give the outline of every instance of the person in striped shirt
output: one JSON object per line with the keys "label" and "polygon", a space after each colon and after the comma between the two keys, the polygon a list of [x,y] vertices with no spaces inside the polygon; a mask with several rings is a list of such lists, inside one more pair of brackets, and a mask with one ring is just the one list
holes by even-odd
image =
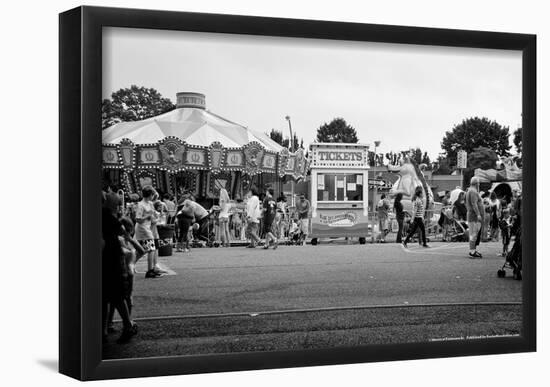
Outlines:
{"label": "person in striped shirt", "polygon": [[409,241],[412,236],[416,233],[417,229],[420,229],[420,236],[422,243],[422,247],[429,247],[426,242],[426,234],[424,222],[424,214],[425,210],[424,206],[424,202],[422,199],[423,192],[422,187],[418,186],[415,190],[415,192],[412,198],[414,219],[409,232],[406,238],[403,242],[403,246],[406,248]]}

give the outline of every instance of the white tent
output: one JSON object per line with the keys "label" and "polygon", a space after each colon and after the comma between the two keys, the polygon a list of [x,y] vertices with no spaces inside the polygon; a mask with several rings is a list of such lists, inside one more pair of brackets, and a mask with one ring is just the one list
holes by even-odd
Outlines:
{"label": "white tent", "polygon": [[118,123],[104,130],[102,134],[102,144],[119,144],[123,138],[129,139],[136,145],[156,143],[166,137],[173,136],[178,138],[191,145],[202,146],[208,146],[215,141],[220,142],[225,148],[242,147],[254,141],[259,143],[268,150],[279,153],[283,147],[264,134],[250,129],[230,121],[202,108],[184,106],[154,117],[139,121]]}

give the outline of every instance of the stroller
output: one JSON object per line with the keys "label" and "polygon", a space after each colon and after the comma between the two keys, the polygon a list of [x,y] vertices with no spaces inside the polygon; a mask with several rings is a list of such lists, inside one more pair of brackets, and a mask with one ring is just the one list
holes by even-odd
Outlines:
{"label": "stroller", "polygon": [[522,280],[522,251],[521,232],[521,228],[518,227],[516,234],[514,243],[512,248],[505,257],[505,261],[502,267],[497,272],[497,276],[500,278],[504,278],[506,275],[506,268],[512,269],[514,279],[518,280]]}
{"label": "stroller", "polygon": [[207,216],[197,223],[193,224],[193,238],[192,247],[219,247],[220,243],[217,241],[216,234],[216,223],[218,222],[219,206],[215,206],[209,211]]}
{"label": "stroller", "polygon": [[450,242],[463,242],[468,241],[469,237],[468,232],[468,227],[466,223],[458,220],[454,217],[452,209],[449,207],[442,209],[440,219],[438,223],[443,230],[443,241]]}

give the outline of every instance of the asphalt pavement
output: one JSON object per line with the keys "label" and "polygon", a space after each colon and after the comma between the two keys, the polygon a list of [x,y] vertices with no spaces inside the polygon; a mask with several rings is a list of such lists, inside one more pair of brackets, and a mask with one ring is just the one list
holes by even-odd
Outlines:
{"label": "asphalt pavement", "polygon": [[502,247],[499,243],[484,243],[481,247],[482,259],[469,259],[467,243],[432,243],[428,249],[410,243],[407,249],[398,244],[322,244],[315,246],[280,246],[277,250],[249,249],[244,247],[218,248],[197,248],[188,253],[175,253],[172,257],[159,257],[160,264],[169,270],[170,275],[154,279],[144,279],[145,262],[139,261],[134,287],[134,317],[149,317],[183,315],[237,313],[243,312],[250,313],[279,310],[376,305],[394,305],[473,302],[521,302],[521,281],[512,280],[510,272],[506,278],[497,278],[496,271],[502,266],[503,258],[496,255]]}

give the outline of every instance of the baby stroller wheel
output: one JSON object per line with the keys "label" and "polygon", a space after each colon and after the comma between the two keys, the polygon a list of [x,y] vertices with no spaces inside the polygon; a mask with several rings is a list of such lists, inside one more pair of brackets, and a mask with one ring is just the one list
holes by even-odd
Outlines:
{"label": "baby stroller wheel", "polygon": [[318,244],[318,240],[317,238],[313,238],[311,241],[311,245],[315,245],[314,246]]}
{"label": "baby stroller wheel", "polygon": [[366,238],[364,237],[360,237],[359,240],[359,242],[361,245],[366,244]]}
{"label": "baby stroller wheel", "polygon": [[516,269],[515,269],[513,274],[513,278],[516,280],[522,280],[522,275],[520,270]]}
{"label": "baby stroller wheel", "polygon": [[506,274],[506,271],[503,269],[499,269],[497,272],[497,276],[500,278],[504,278]]}

